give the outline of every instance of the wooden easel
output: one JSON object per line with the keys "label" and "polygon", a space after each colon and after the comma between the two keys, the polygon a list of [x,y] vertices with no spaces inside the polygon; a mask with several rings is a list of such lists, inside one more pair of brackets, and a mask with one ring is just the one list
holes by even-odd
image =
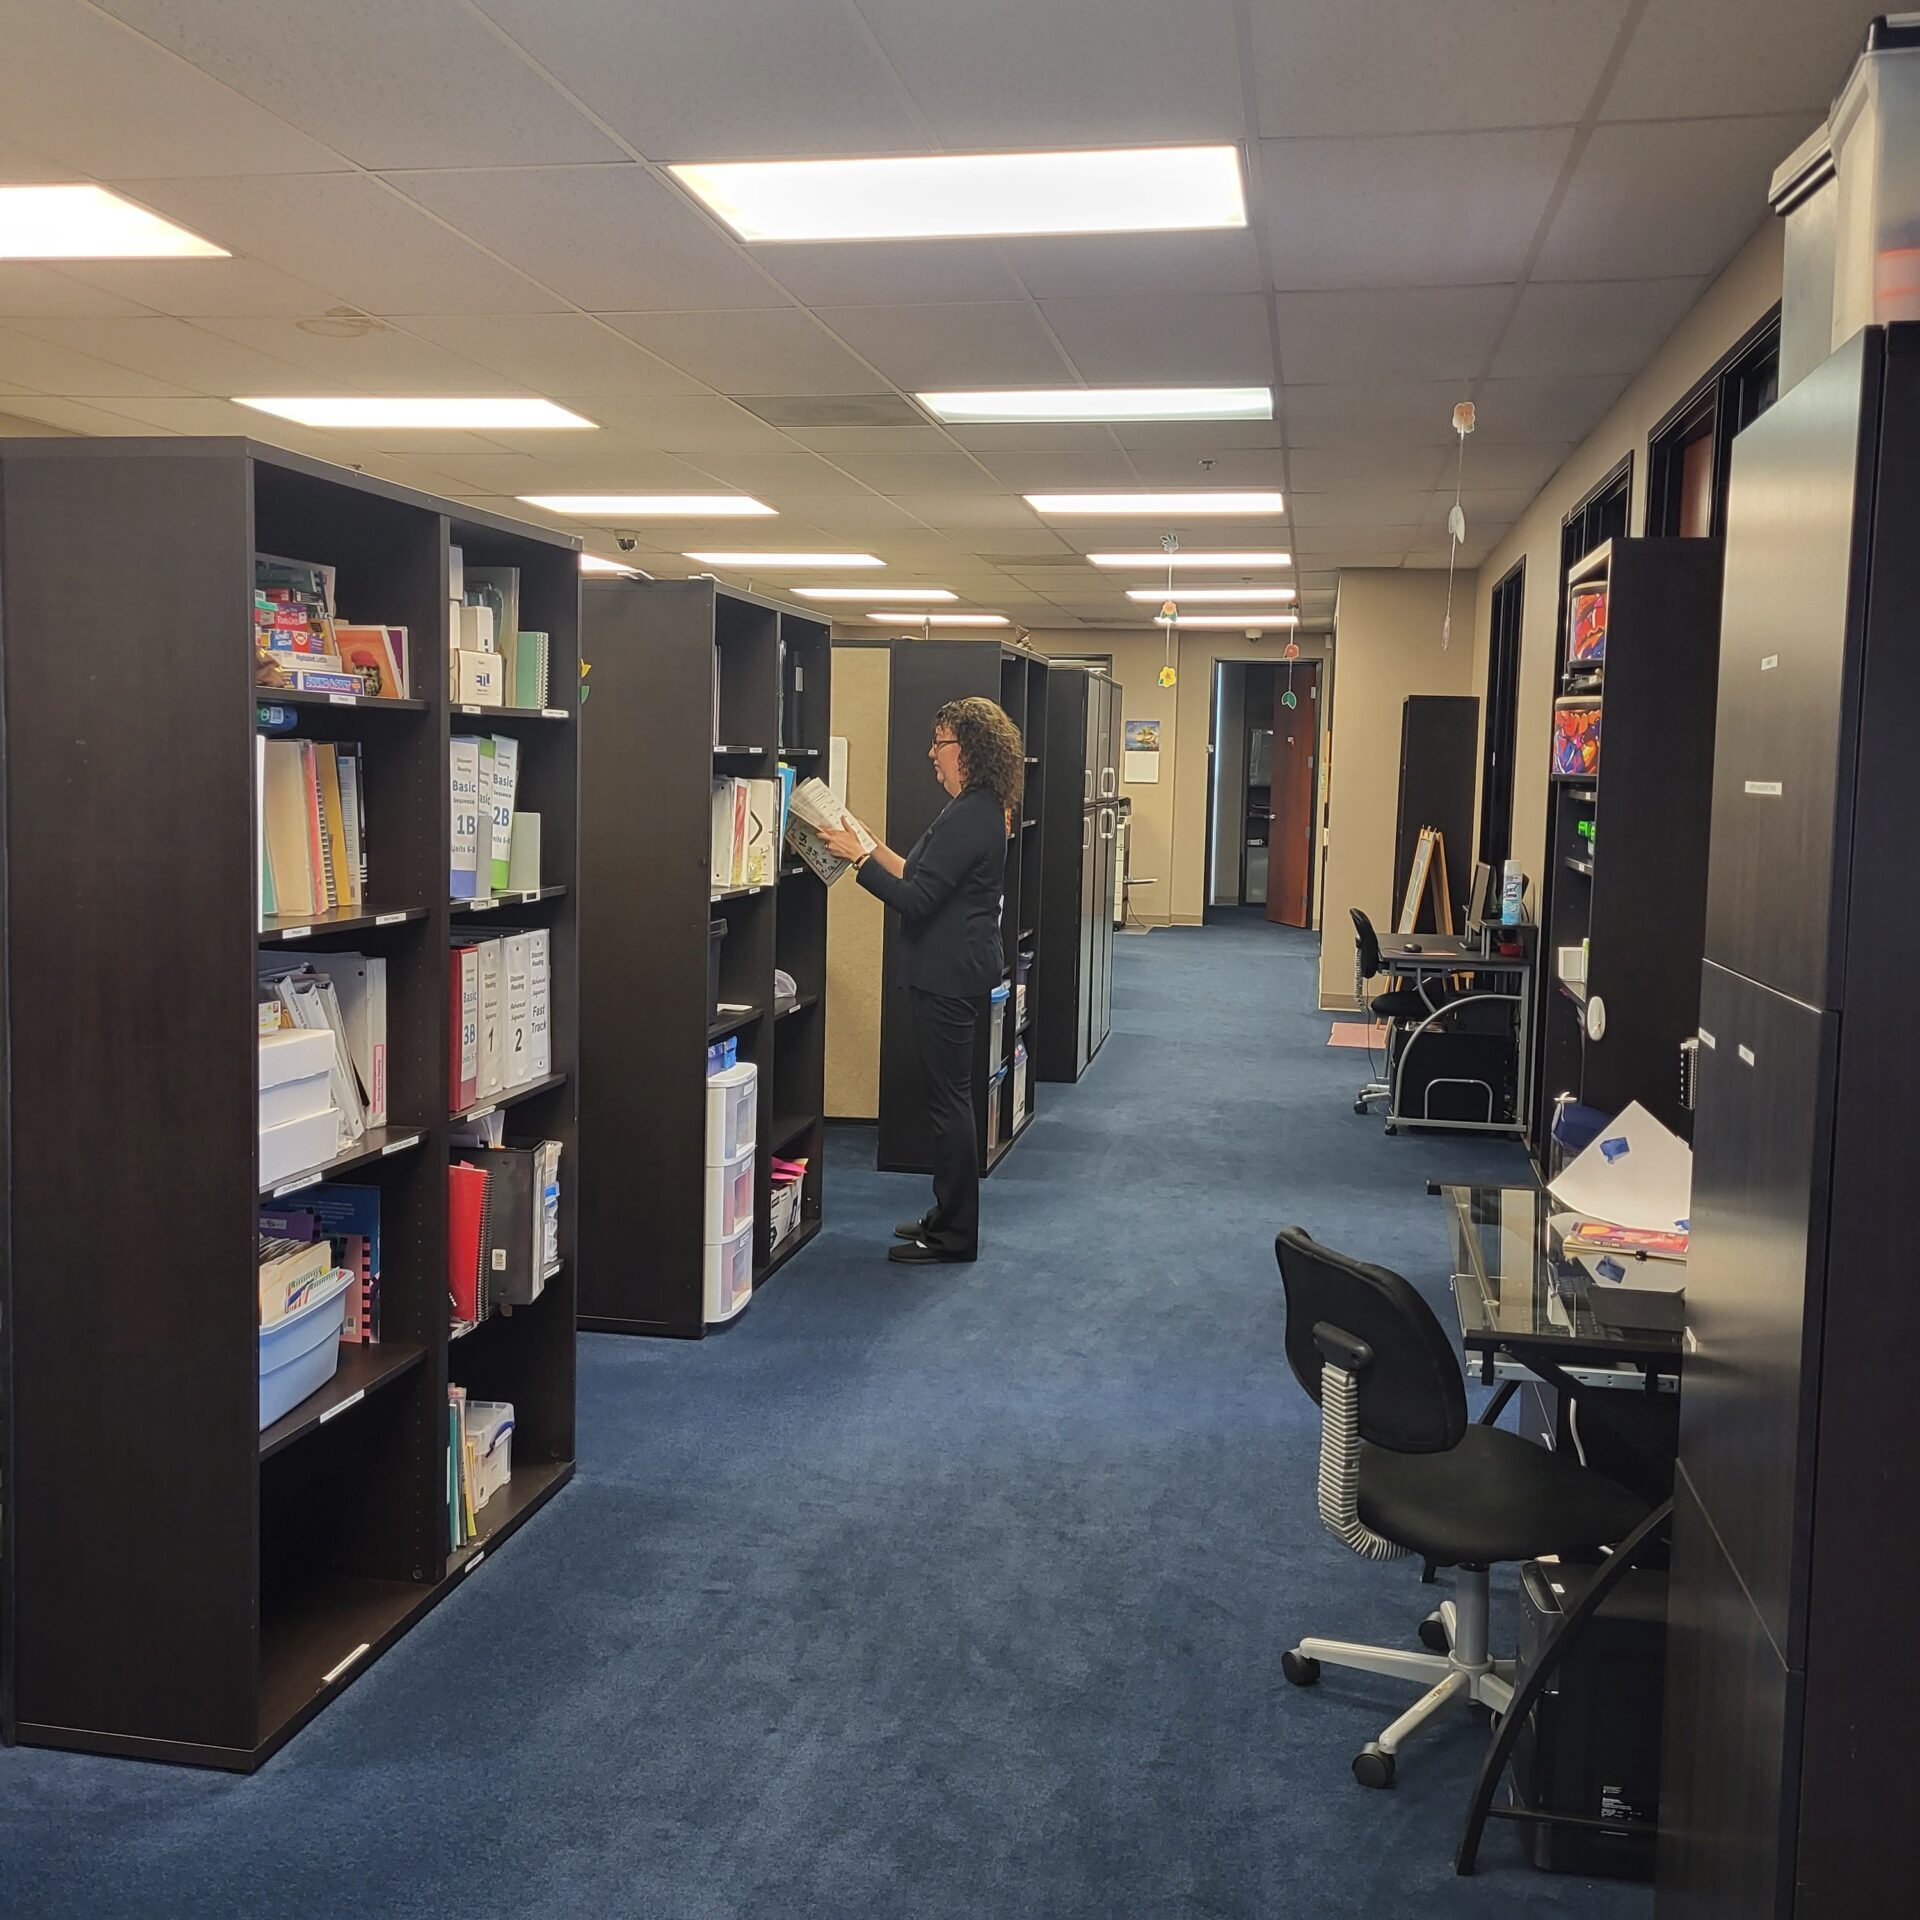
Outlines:
{"label": "wooden easel", "polygon": [[1446,867],[1443,832],[1437,828],[1424,826],[1420,829],[1398,918],[1397,931],[1403,935],[1418,932],[1417,923],[1422,897],[1432,888],[1435,930],[1450,934],[1454,929]]}

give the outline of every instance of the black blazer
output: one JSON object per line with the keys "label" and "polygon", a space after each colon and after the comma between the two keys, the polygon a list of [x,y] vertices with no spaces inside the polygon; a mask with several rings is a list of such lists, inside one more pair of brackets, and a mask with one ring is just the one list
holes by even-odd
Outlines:
{"label": "black blazer", "polygon": [[859,869],[858,883],[900,915],[900,966],[904,984],[932,993],[958,997],[984,996],[1001,983],[1005,972],[1001,936],[1001,912],[1008,832],[1003,812],[989,789],[969,789],[951,801],[905,857],[903,876],[896,879],[871,858]]}

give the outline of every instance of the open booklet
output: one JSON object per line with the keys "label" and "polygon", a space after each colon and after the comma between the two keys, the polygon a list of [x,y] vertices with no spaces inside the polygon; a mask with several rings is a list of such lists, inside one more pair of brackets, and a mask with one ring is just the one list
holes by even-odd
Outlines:
{"label": "open booklet", "polygon": [[[823,830],[840,826],[846,814],[845,802],[825,781],[813,776],[797,785],[789,801],[786,837],[788,845],[826,885],[832,885],[850,864],[832,853],[824,841]],[[876,844],[863,828],[858,834],[864,850],[870,852]]]}

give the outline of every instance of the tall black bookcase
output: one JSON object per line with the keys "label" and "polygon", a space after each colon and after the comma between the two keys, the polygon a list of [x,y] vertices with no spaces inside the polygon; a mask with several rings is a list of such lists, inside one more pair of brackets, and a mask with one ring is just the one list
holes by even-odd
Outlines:
{"label": "tall black bookcase", "polygon": [[[714,889],[711,874],[711,781],[716,775],[776,779],[784,761],[799,780],[828,771],[831,627],[809,613],[701,578],[684,581],[590,581],[583,599],[589,696],[583,711],[583,999],[594,1046],[584,1064],[581,1325],[593,1330],[698,1337],[705,1332],[706,1059],[710,1044],[735,1036],[740,1057],[757,1065],[754,1280],[756,1289],[819,1231],[822,1214],[827,890],[803,864],[778,850],[776,880],[765,887]],[[770,1167],[773,1156],[807,1161],[798,1226],[772,1245]],[[723,920],[719,999],[748,1011],[709,1023],[709,922]],[[790,1007],[775,1008],[774,970],[790,974],[798,992]]]}
{"label": "tall black bookcase", "polygon": [[[992,1024],[984,1021],[975,1046],[974,1089],[982,1168],[990,1174],[1032,1121],[1037,1077],[1032,1065],[1040,1002],[1036,986],[1048,967],[1040,929],[1041,882],[1040,827],[1046,797],[1045,722],[1049,661],[1024,647],[989,642],[900,639],[892,642],[889,680],[887,844],[905,854],[946,804],[926,757],[933,715],[947,701],[968,697],[993,698],[1008,714],[1025,739],[1025,796],[1009,841],[1003,899],[1002,936],[1009,992],[996,1049]],[[904,985],[896,968],[897,918],[887,915],[880,1053],[877,1165],[884,1171],[930,1171],[932,1146],[924,1087]],[[1030,956],[1025,1026],[1019,1020],[1018,971],[1022,955]],[[1024,1079],[1015,1070],[1016,1053],[1025,1046],[1029,1059]]]}
{"label": "tall black bookcase", "polygon": [[[1538,890],[1541,960],[1537,973],[1532,1147],[1544,1163],[1555,1102],[1563,1092],[1612,1113],[1637,1100],[1669,1127],[1685,1135],[1691,1123],[1682,1101],[1681,1048],[1697,1025],[1704,933],[1723,550],[1717,539],[1609,539],[1571,567],[1566,577],[1565,642],[1557,691],[1578,686],[1602,715],[1596,771],[1552,774],[1548,789],[1548,833]],[[1588,609],[1596,595],[1605,595],[1604,663],[1572,658],[1575,602]],[[1586,956],[1568,973],[1561,956],[1584,947]]]}
{"label": "tall black bookcase", "polygon": [[[10,1368],[5,1560],[12,1613],[5,1732],[23,1743],[251,1770],[331,1700],[570,1477],[574,1455],[572,1197],[576,1182],[573,889],[577,543],[249,441],[175,439],[12,442],[0,456],[0,626],[10,1003],[8,1209],[0,1295]],[[522,1094],[527,1128],[562,1141],[562,1270],[535,1303],[448,1341],[449,928],[448,545],[521,570],[524,622],[551,634],[555,685],[551,718],[488,713],[482,726],[540,726],[521,790],[544,811],[552,895],[528,906],[552,929],[553,1076]],[[257,1180],[256,951],[384,954],[389,972],[390,1123],[335,1160],[271,1188],[283,1198],[324,1177],[379,1185],[382,1197],[381,1341],[344,1350],[336,1379],[262,1432],[257,1395]],[[364,748],[369,904],[305,919],[258,920],[252,602],[256,550],[334,565],[341,617],[408,627],[411,699],[273,693],[307,735]],[[479,1538],[456,1554],[447,1547],[448,1379],[516,1407],[512,1481],[481,1510]]]}

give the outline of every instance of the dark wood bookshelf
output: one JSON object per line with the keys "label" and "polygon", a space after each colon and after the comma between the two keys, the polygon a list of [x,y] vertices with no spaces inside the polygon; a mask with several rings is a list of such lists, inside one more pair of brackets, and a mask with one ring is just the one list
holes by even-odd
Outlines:
{"label": "dark wood bookshelf", "polygon": [[506,1088],[453,1113],[450,1117],[454,1123],[471,1122],[502,1108],[542,1096],[567,1084],[568,1076],[563,1072],[553,1072],[517,1086]]}
{"label": "dark wood bookshelf", "polygon": [[[830,623],[814,614],[704,578],[686,581],[588,580],[582,598],[593,694],[582,718],[584,920],[581,997],[596,1044],[582,1063],[581,1103],[587,1163],[582,1183],[580,1325],[594,1330],[699,1337],[706,1331],[706,1048],[731,1036],[758,1071],[753,1262],[756,1289],[814,1234],[822,1214],[825,1015],[772,1018],[775,969],[788,971],[809,1006],[825,992],[826,888],[777,854],[774,880],[756,887],[711,886],[711,782],[717,777],[776,779],[783,760],[805,779],[829,749]],[[799,1228],[771,1245],[771,1159],[779,1152],[807,1160]],[[710,1018],[708,925],[724,921],[719,1001],[753,1011]],[[720,664],[718,725],[714,713],[716,647]],[[650,823],[645,835],[630,830],[636,811]]]}
{"label": "dark wood bookshelf", "polygon": [[[947,701],[973,696],[993,699],[1008,713],[1029,748],[1023,805],[1037,820],[1046,802],[1045,721],[1050,664],[1045,656],[1016,645],[989,641],[896,640],[890,643],[886,844],[911,848],[947,801],[927,771],[926,742],[934,713]],[[1014,1031],[1017,963],[1023,949],[1033,952],[1035,977],[1046,965],[1031,929],[1037,926],[1040,878],[1037,838],[1017,829],[1008,838],[1003,896],[1002,940],[1008,1000],[997,1053],[992,1046],[991,1021],[981,1021],[974,1060],[974,1098],[982,1169],[990,1174],[1032,1112],[1038,1077],[1029,1057],[1024,1103],[1016,1105],[1014,1059],[1019,1037]],[[885,919],[876,1164],[884,1171],[930,1172],[932,1144],[923,1079],[906,994],[897,969],[898,921],[891,912]]]}
{"label": "dark wood bookshelf", "polygon": [[[513,1480],[481,1513],[497,1538],[567,1480],[574,1457],[572,1264],[531,1306],[492,1318],[450,1349],[446,1293],[448,1120],[394,1120],[321,1165],[261,1188],[257,1160],[256,953],[378,953],[388,968],[388,1107],[399,1116],[445,1115],[449,1074],[448,736],[516,717],[491,709],[454,724],[447,702],[450,543],[473,564],[520,567],[522,626],[550,632],[562,717],[578,704],[578,541],[254,442],[173,437],[0,442],[0,682],[9,921],[35,934],[11,942],[8,988],[14,1007],[105,1003],[123,979],[130,925],[167,958],[141,1045],[87,1022],[14,1023],[7,1060],[12,1133],[0,1317],[11,1389],[6,1473],[4,1734],[26,1744],[252,1771],[451,1590],[446,1504],[448,1379],[516,1407]],[[334,1379],[263,1431],[259,1425],[256,1219],[262,1199],[345,1177],[381,1193],[380,1342],[343,1348]],[[259,924],[254,739],[262,705],[295,717],[269,735],[361,744],[370,906]],[[414,693],[401,701],[256,687],[249,609],[259,551],[334,566],[340,617],[405,625]],[[562,1141],[562,1247],[571,1252],[579,1154],[572,1099],[578,1035],[573,922],[578,729],[550,726],[523,746],[518,805],[540,812],[553,897],[537,909],[552,937],[553,1075],[523,1090],[530,1130]],[[193,1255],[166,1283],[97,1249],[159,1231]],[[169,1124],[129,1135],[129,1115],[158,1112]]]}

